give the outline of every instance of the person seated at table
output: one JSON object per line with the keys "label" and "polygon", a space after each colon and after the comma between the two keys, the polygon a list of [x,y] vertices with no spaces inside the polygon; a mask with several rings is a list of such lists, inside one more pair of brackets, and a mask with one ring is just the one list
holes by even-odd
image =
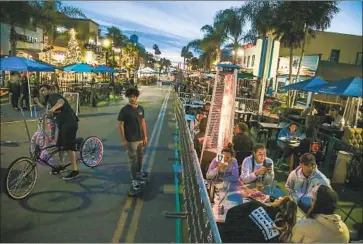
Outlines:
{"label": "person seated at table", "polygon": [[312,190],[314,186],[319,185],[325,185],[330,187],[330,182],[328,178],[321,172],[317,168],[315,156],[310,153],[304,153],[300,158],[300,163],[298,167],[290,173],[286,182],[286,187],[290,195],[296,200],[298,204],[302,209],[306,211],[312,204],[312,200],[309,194]]}
{"label": "person seated at table", "polygon": [[301,116],[305,117],[306,116],[310,115],[314,116],[318,114],[318,112],[313,104],[312,108],[308,107],[301,112]]}
{"label": "person seated at table", "polygon": [[202,150],[204,139],[205,133],[207,126],[208,119],[207,118],[203,118],[200,122],[199,127],[199,131],[194,137],[194,149],[196,150],[198,157],[199,158],[200,158]]}
{"label": "person seated at table", "polygon": [[238,164],[241,165],[244,159],[245,158],[251,155],[252,150],[253,146],[253,142],[251,138],[247,133],[249,129],[248,130],[248,126],[246,123],[240,122],[235,126],[234,135],[232,140],[233,144],[233,150],[235,151]]}
{"label": "person seated at table", "polygon": [[210,116],[209,115],[210,110],[211,106],[211,103],[210,102],[206,102],[203,107],[203,113],[205,116],[206,117]]}
{"label": "person seated at table", "polygon": [[301,139],[305,138],[305,135],[301,135],[298,131],[297,128],[298,128],[296,123],[292,122],[286,127],[280,130],[278,137],[277,144],[283,151],[282,157],[277,161],[279,162],[287,160],[289,157],[293,152],[291,147],[284,142],[284,141],[294,139]]}
{"label": "person seated at table", "polygon": [[251,183],[255,183],[253,182],[259,181],[263,183],[263,185],[268,185],[272,183],[274,179],[274,173],[273,160],[267,157],[267,152],[266,147],[262,144],[256,144],[253,148],[252,155],[248,157],[243,160],[242,165],[241,174],[239,178],[244,184]]}
{"label": "person seated at table", "polygon": [[340,216],[334,213],[337,207],[338,197],[337,193],[329,187],[324,185],[315,186],[311,193],[313,202],[312,205],[307,214],[307,218],[299,220],[297,222],[293,229],[291,241],[297,243],[348,243],[350,239],[349,229],[343,221]]}
{"label": "person seated at table", "polygon": [[199,126],[202,119],[204,118],[203,112],[204,111],[200,108],[196,110],[196,113],[195,120],[192,121],[191,124],[192,131],[194,132],[193,136],[199,132]]}
{"label": "person seated at table", "polygon": [[[319,166],[322,159],[321,145],[321,141],[317,138],[317,132],[315,128],[311,127],[310,127],[305,130],[306,137],[300,142],[299,146],[293,149],[294,153],[294,165],[293,169],[297,167],[299,162],[295,159],[299,159],[299,157],[305,153],[312,152],[315,156],[315,158],[317,162],[318,167]],[[312,147],[313,143],[316,143],[318,147],[317,149],[313,148]],[[311,151],[314,150],[318,150],[314,152]],[[290,172],[293,170],[291,168]]]}
{"label": "person seated at table", "polygon": [[238,165],[237,161],[233,156],[233,152],[231,148],[224,148],[222,151],[224,158],[222,162],[218,162],[216,157],[214,158],[209,166],[206,176],[207,179],[211,180],[216,178],[220,180],[227,181],[237,181],[239,176],[238,173]]}
{"label": "person seated at table", "polygon": [[285,196],[269,204],[265,204],[255,200],[235,206],[228,210],[225,223],[221,232],[221,238],[223,243],[279,243],[289,242],[292,235],[292,231],[297,219],[297,204],[290,197]]}
{"label": "person seated at table", "polygon": [[332,108],[329,110],[329,114],[332,119],[331,126],[334,127],[338,128],[339,130],[343,130],[343,129],[345,125],[345,120],[341,113],[336,108]]}

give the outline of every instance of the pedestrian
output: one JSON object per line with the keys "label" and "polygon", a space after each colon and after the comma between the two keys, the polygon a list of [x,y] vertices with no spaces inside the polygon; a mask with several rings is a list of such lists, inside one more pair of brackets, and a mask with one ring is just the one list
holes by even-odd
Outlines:
{"label": "pedestrian", "polygon": [[136,88],[132,87],[126,91],[125,96],[129,99],[129,103],[122,108],[119,113],[118,117],[121,140],[121,144],[127,151],[129,157],[130,167],[132,182],[132,187],[134,191],[139,190],[143,183],[144,184],[147,177],[147,172],[141,172],[142,168],[142,162],[144,154],[144,147],[148,143],[146,122],[145,120],[143,107],[137,104],[137,100],[140,94],[140,92]]}
{"label": "pedestrian", "polygon": [[[21,89],[20,88],[21,93],[20,102],[20,106],[21,106],[23,110],[28,110],[30,108],[29,101],[29,89],[28,78],[25,73],[22,73],[21,81],[20,85]],[[25,107],[24,104],[24,100],[25,102]]]}
{"label": "pedestrian", "polygon": [[18,104],[21,92],[20,79],[19,73],[17,72],[11,72],[10,80],[8,85],[9,87],[9,91],[11,95],[11,103],[14,110],[19,110],[19,108]]}
{"label": "pedestrian", "polygon": [[[69,175],[62,178],[65,180],[76,178],[79,174],[78,167],[76,159],[76,135],[78,128],[78,122],[79,120],[69,103],[64,97],[57,93],[52,92],[52,86],[44,84],[40,86],[39,94],[44,98],[45,104],[41,104],[38,99],[39,98],[34,98],[34,103],[38,105],[42,108],[47,108],[47,112],[55,116],[55,121],[57,125],[58,129],[58,133],[57,146],[62,148],[63,150],[59,152],[60,161],[62,166],[63,162],[63,152],[66,151],[71,161],[73,168]],[[56,169],[52,168],[51,174],[56,174]]]}

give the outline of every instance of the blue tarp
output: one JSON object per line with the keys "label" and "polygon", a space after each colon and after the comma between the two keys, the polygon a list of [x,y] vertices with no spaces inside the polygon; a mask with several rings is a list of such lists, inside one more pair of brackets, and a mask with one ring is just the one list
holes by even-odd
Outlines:
{"label": "blue tarp", "polygon": [[32,60],[21,57],[13,56],[15,57],[1,58],[0,61],[0,70],[7,71],[19,71],[17,72],[25,71],[34,72],[38,71],[47,72],[54,72],[55,70],[55,66],[44,63],[42,63]]}
{"label": "blue tarp", "polygon": [[227,64],[218,64],[215,66],[225,68],[240,69],[241,67],[239,65]]}
{"label": "blue tarp", "polygon": [[309,88],[309,91],[320,93],[324,93],[328,94],[345,96],[358,97],[362,97],[362,78],[356,77],[352,77],[350,78],[332,82],[329,82],[323,85],[316,86]]}
{"label": "blue tarp", "polygon": [[296,83],[292,84],[282,87],[282,89],[292,90],[296,90],[309,91],[309,88],[319,85],[322,85],[326,83],[326,81],[319,77],[314,77],[310,79],[309,79]]}
{"label": "blue tarp", "polygon": [[112,73],[116,72],[115,70],[104,65],[99,65],[101,66],[98,66],[94,68],[93,67],[93,72],[102,73]]}
{"label": "blue tarp", "polygon": [[74,72],[79,73],[88,72],[92,72],[93,70],[93,69],[90,65],[81,63],[77,64],[75,64],[63,67],[63,71],[66,72]]}

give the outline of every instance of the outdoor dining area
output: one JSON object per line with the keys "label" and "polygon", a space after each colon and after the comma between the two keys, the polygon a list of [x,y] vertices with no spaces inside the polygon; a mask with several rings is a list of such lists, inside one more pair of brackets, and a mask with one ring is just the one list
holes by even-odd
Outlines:
{"label": "outdoor dining area", "polygon": [[[242,123],[246,125],[248,129],[244,133],[253,140],[255,145],[261,143],[266,150],[265,157],[273,161],[275,176],[270,182],[262,185],[256,182],[241,182],[242,172],[242,160],[237,159],[237,171],[228,176],[228,179],[235,177],[233,181],[226,180],[214,181],[210,176],[213,162],[218,160],[219,154],[208,158],[209,163],[206,167],[200,156],[200,146],[197,141],[205,140],[204,136],[208,111],[204,113],[210,106],[210,100],[204,96],[191,93],[179,93],[178,102],[181,106],[190,135],[193,140],[198,162],[211,206],[211,210],[223,240],[226,226],[228,211],[233,208],[255,200],[268,205],[290,194],[284,187],[289,185],[288,180],[295,169],[301,166],[301,157],[304,153],[308,153],[314,156],[314,167],[318,167],[321,173],[339,194],[346,194],[350,192],[361,191],[363,166],[362,157],[362,143],[363,131],[361,125],[362,99],[362,78],[354,77],[340,81],[328,82],[318,77],[315,77],[283,88],[287,90],[299,90],[313,93],[310,106],[305,109],[286,108],[278,117],[270,117],[258,113],[258,105],[255,100],[243,97],[236,98],[234,120],[234,131]],[[344,222],[357,221],[357,214],[362,208],[356,200],[351,200],[355,203],[345,210],[339,210]],[[340,97],[333,102],[321,100],[316,94],[336,95]],[[297,209],[297,221],[306,217],[307,209],[300,205]],[[286,159],[283,156],[286,151],[293,152],[304,147],[306,151],[297,153],[300,157],[290,158],[291,152]],[[230,150],[231,157],[238,157],[236,150]],[[356,199],[353,192],[349,194],[352,199]],[[244,156],[254,155],[252,147],[250,153]],[[222,152],[225,158],[229,151]],[[306,141],[310,142],[306,148]]]}
{"label": "outdoor dining area", "polygon": [[[5,79],[4,84],[8,84],[1,90],[9,90],[7,88],[10,84],[17,83],[13,75],[19,72],[23,73],[22,79],[27,82],[28,89],[28,93],[26,97],[29,101],[29,109],[32,117],[34,110],[33,98],[37,96],[38,87],[42,84],[48,84],[52,86],[55,92],[65,93],[74,93],[78,94],[79,99],[78,101],[79,105],[84,105],[97,106],[97,103],[101,101],[108,101],[116,97],[122,97],[121,93],[124,89],[122,85],[118,82],[115,82],[114,76],[119,72],[104,65],[93,67],[84,63],[73,64],[62,67],[57,67],[40,61],[36,61],[20,57],[9,57],[5,58],[1,58],[1,62],[0,71],[9,72]],[[110,77],[110,82],[107,83],[96,81],[97,75],[102,75],[104,80],[108,74]]]}

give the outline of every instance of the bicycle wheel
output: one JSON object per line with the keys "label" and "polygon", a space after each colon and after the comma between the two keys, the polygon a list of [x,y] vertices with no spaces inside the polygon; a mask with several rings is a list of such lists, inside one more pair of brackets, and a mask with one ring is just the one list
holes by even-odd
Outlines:
{"label": "bicycle wheel", "polygon": [[6,194],[11,198],[17,200],[23,199],[30,194],[34,187],[37,179],[37,170],[36,165],[31,158],[26,157],[22,157],[17,159],[11,163],[5,176]]}
{"label": "bicycle wheel", "polygon": [[98,138],[94,136],[93,136],[86,138],[83,142],[81,146],[80,155],[82,162],[88,167],[96,167],[101,161],[103,157],[103,145],[102,141]]}

